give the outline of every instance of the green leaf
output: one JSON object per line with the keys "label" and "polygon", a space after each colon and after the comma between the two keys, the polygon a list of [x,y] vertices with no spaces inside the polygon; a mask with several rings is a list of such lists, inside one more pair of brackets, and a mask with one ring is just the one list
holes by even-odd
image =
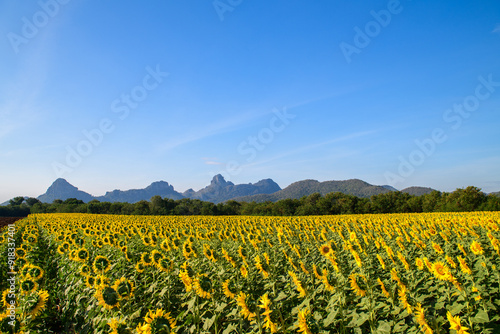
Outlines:
{"label": "green leaf", "polygon": [[203,329],[208,331],[211,327],[215,321],[216,319],[216,314],[215,314],[209,319],[204,321]]}
{"label": "green leaf", "polygon": [[195,296],[188,302],[187,307],[188,305],[188,310],[192,310],[196,302],[196,296]]}
{"label": "green leaf", "polygon": [[223,334],[230,334],[232,331],[237,329],[237,326],[233,324],[228,325],[227,327],[223,332]]}
{"label": "green leaf", "polygon": [[215,311],[216,312],[222,312],[227,305],[227,303],[221,302],[223,303],[219,304]]}
{"label": "green leaf", "polygon": [[324,319],[324,323],[323,321],[324,326],[328,326],[332,323],[333,323],[339,311],[339,309],[332,309],[325,320]]}
{"label": "green leaf", "polygon": [[377,329],[377,333],[391,333],[391,327],[389,323],[390,322],[382,321],[381,321]]}
{"label": "green leaf", "polygon": [[280,292],[278,296],[274,299],[274,302],[276,302],[284,299],[288,297],[288,296],[285,292],[281,291],[283,292]]}
{"label": "green leaf", "polygon": [[490,321],[489,317],[487,312],[482,309],[481,308],[473,319],[473,322],[478,323],[486,323]]}

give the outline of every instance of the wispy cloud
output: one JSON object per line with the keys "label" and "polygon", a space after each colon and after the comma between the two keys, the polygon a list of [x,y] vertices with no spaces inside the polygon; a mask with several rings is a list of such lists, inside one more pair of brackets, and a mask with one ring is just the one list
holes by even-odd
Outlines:
{"label": "wispy cloud", "polygon": [[248,122],[265,114],[266,113],[253,112],[249,113],[244,113],[229,119],[222,120],[195,128],[183,136],[175,138],[164,143],[158,147],[159,151],[165,152],[186,144],[198,141],[216,135],[236,130]]}
{"label": "wispy cloud", "polygon": [[219,160],[216,158],[202,157],[202,159],[206,165],[224,165],[224,163],[216,161]]}
{"label": "wispy cloud", "polygon": [[246,165],[247,166],[253,166],[265,164],[277,160],[290,156],[297,155],[297,154],[315,149],[332,144],[342,142],[348,141],[354,139],[371,135],[376,133],[381,130],[371,130],[369,131],[365,131],[353,133],[348,135],[335,138],[325,141],[303,146],[277,155],[268,159],[254,162]]}
{"label": "wispy cloud", "polygon": [[494,33],[500,34],[500,24],[497,24],[497,25],[493,31],[491,32]]}
{"label": "wispy cloud", "polygon": [[[186,144],[194,142],[213,136],[228,132],[235,131],[247,125],[251,121],[262,117],[272,113],[275,108],[269,108],[264,111],[256,111],[246,112],[229,119],[222,120],[195,128],[181,137],[174,138],[164,143],[158,147],[160,152],[165,152]],[[354,92],[362,88],[361,86],[352,86],[340,90],[327,95],[305,100],[291,105],[287,104],[286,109],[290,110],[301,107],[306,105],[344,95]]]}

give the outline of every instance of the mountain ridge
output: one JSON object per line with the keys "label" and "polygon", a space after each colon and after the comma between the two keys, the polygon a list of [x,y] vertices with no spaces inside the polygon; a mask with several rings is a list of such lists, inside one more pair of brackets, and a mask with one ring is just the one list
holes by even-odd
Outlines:
{"label": "mountain ridge", "polygon": [[[270,178],[261,180],[255,183],[241,184],[235,184],[230,181],[226,181],[221,174],[217,174],[212,179],[209,185],[196,191],[191,188],[181,193],[175,190],[173,186],[165,181],[157,181],[142,189],[117,190],[107,191],[103,196],[94,196],[79,189],[62,178],[56,179],[43,195],[37,196],[40,201],[50,203],[57,199],[62,200],[74,198],[87,202],[94,200],[98,200],[102,202],[122,202],[135,203],[142,200],[148,201],[154,196],[176,200],[186,198],[218,203],[226,202],[230,200],[250,202],[263,202],[268,201],[275,202],[282,199],[296,199],[316,193],[323,195],[333,192],[339,192],[364,198],[368,198],[372,196],[398,190],[391,186],[385,185],[374,185],[359,179],[321,181],[310,179],[296,181],[283,189]],[[432,192],[434,189],[426,187],[409,187],[400,191],[418,196]]]}

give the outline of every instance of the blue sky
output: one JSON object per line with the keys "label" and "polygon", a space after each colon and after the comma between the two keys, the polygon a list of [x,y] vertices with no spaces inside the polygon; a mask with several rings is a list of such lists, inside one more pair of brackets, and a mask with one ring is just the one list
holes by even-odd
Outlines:
{"label": "blue sky", "polygon": [[204,188],[218,172],[234,183],[247,183],[270,177],[283,187],[302,179],[335,180],[358,178],[373,184],[390,184],[399,189],[414,185],[432,187],[446,192],[473,184],[487,192],[500,191],[500,3],[495,0],[476,2],[455,0],[435,1],[256,0],[152,1],[119,1],[48,0],[24,2],[5,0],[0,3],[0,203],[17,195],[38,196],[59,176],[92,195],[103,195],[106,190],[142,188],[159,179],[169,182],[179,191]]}

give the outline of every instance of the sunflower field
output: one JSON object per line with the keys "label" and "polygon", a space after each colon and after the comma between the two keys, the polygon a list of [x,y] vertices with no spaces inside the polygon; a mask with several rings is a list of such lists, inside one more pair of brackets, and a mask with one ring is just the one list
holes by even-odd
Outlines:
{"label": "sunflower field", "polygon": [[222,333],[462,333],[500,333],[500,212],[455,213],[313,216],[304,217],[206,216],[131,216],[72,214],[41,214],[31,215],[0,232],[0,291],[0,333]]}

